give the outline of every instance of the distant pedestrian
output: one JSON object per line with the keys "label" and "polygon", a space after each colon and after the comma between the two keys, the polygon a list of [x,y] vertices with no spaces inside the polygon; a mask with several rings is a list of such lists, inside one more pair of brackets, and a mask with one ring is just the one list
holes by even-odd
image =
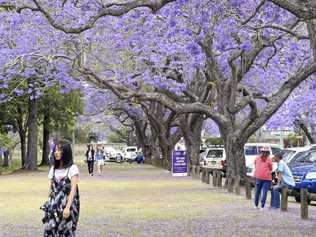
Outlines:
{"label": "distant pedestrian", "polygon": [[270,155],[270,151],[269,147],[265,146],[261,148],[261,154],[257,157],[256,157],[254,165],[255,165],[255,173],[254,173],[256,180],[255,202],[255,208],[259,210],[259,200],[261,196],[261,204],[260,209],[264,209],[266,201],[267,193],[271,185],[272,175],[271,173],[273,168],[272,161],[272,159],[268,156]]}
{"label": "distant pedestrian", "polygon": [[49,149],[51,149],[49,155],[49,167],[53,166],[54,165],[55,155],[56,150],[56,146],[55,144]]}
{"label": "distant pedestrian", "polygon": [[96,156],[98,171],[98,175],[102,175],[102,168],[104,165],[103,152],[101,146],[98,145],[96,151]]}
{"label": "distant pedestrian", "polygon": [[72,150],[69,142],[63,140],[56,143],[54,159],[54,164],[50,169],[48,176],[50,180],[50,186],[49,188],[50,192],[48,201],[40,208],[45,211],[45,215],[43,219],[44,229],[44,237],[57,237],[75,236],[75,233],[78,221],[80,208],[79,194],[78,185],[77,186],[79,172],[78,167],[73,162]]}
{"label": "distant pedestrian", "polygon": [[105,152],[105,147],[103,145],[101,148],[103,156],[103,160],[105,161],[106,151]]}
{"label": "distant pedestrian", "polygon": [[93,146],[89,144],[88,146],[87,144],[87,150],[85,154],[87,162],[88,170],[89,174],[92,176],[94,175],[93,171],[94,167],[95,153]]}
{"label": "distant pedestrian", "polygon": [[274,158],[274,159],[278,164],[277,171],[276,169],[277,178],[277,182],[276,186],[273,187],[271,191],[271,207],[274,208],[279,208],[280,206],[280,192],[283,187],[286,187],[290,189],[294,188],[295,184],[295,182],[292,174],[291,171],[287,165],[283,160],[283,158],[282,154],[276,154]]}

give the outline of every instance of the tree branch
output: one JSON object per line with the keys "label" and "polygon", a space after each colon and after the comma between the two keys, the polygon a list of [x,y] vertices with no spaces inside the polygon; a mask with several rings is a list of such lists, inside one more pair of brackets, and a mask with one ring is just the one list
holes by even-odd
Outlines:
{"label": "tree branch", "polygon": [[[290,12],[297,17],[306,20],[315,19],[316,17],[316,10],[315,6],[305,7],[303,4],[305,2],[301,1],[302,4],[296,3],[293,3],[293,1],[287,0],[267,0],[282,8]],[[312,1],[309,2],[312,3]]]}
{"label": "tree branch", "polygon": [[248,137],[252,134],[268,120],[279,108],[283,104],[290,94],[300,83],[308,78],[314,73],[316,72],[316,62],[310,65],[303,68],[299,70],[286,81],[282,85],[277,92],[272,95],[268,98],[270,102],[268,102],[265,108],[260,113],[258,118],[254,119],[249,127],[245,127],[242,132]]}
{"label": "tree branch", "polygon": [[271,25],[267,25],[255,27],[249,26],[251,28],[256,30],[268,28],[275,29],[286,33],[291,35],[300,40],[308,40],[309,38],[309,36],[307,35],[302,35],[296,32],[291,29],[280,25],[272,24]]}
{"label": "tree branch", "polygon": [[136,8],[145,7],[149,8],[155,13],[165,5],[171,2],[173,2],[176,0],[138,0],[130,1],[126,3],[109,3],[105,5],[93,16],[82,25],[77,27],[66,26],[66,25],[59,22],[50,14],[48,10],[41,5],[38,0],[32,0],[36,7],[28,5],[24,5],[20,7],[14,5],[9,3],[1,3],[0,8],[7,10],[14,10],[20,13],[24,10],[28,9],[33,11],[37,11],[41,12],[52,26],[57,29],[66,33],[79,34],[94,27],[95,23],[101,18],[107,16],[121,16]]}
{"label": "tree branch", "polygon": [[240,24],[245,25],[247,24],[247,23],[253,19],[260,10],[263,5],[265,4],[266,0],[261,0],[261,1],[257,7],[256,8],[253,14],[243,22]]}

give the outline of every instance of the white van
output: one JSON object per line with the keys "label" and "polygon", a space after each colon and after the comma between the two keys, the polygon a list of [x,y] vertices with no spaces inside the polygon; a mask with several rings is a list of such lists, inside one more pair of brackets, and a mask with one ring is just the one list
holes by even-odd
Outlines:
{"label": "white van", "polygon": [[126,147],[125,147],[123,156],[126,161],[134,161],[137,155],[137,152],[138,150],[136,146],[128,146]]}
{"label": "white van", "polygon": [[[277,144],[263,143],[246,143],[244,147],[244,152],[247,170],[247,175],[251,177],[254,177],[254,162],[257,156],[261,153],[260,151],[262,147],[266,146],[270,148],[270,158],[271,158],[276,154],[282,151],[282,147]],[[277,167],[277,163],[275,162],[273,162],[273,171],[275,171]]]}
{"label": "white van", "polygon": [[226,155],[224,147],[219,145],[215,145],[213,146],[209,146],[206,150],[204,154],[203,163],[204,163],[203,166],[209,168],[215,169],[219,169],[225,172],[226,168]]}

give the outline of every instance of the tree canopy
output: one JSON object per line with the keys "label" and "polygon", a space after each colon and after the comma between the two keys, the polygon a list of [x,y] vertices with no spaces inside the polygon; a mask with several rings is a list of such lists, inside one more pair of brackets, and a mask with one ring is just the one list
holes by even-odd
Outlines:
{"label": "tree canopy", "polygon": [[[242,149],[248,138],[264,125],[275,127],[287,126],[298,118],[312,121],[315,117],[314,100],[316,63],[314,59],[316,55],[316,6],[313,0],[301,1],[277,0],[144,0],[122,1],[59,1],[22,0],[18,1],[0,1],[2,25],[0,31],[0,47],[1,90],[0,99],[4,102],[10,100],[13,94],[18,95],[28,94],[32,100],[41,97],[41,88],[59,85],[63,93],[79,89],[87,94],[86,112],[97,113],[123,106],[128,112],[140,110],[141,117],[148,119],[152,127],[165,132],[157,134],[161,143],[168,141],[168,147],[172,142],[170,129],[182,128],[182,135],[187,137],[186,143],[197,146],[189,137],[194,135],[196,129],[200,130],[205,119],[210,118],[218,125],[228,156],[228,164],[230,172],[233,176],[241,173],[245,176],[245,170]],[[21,88],[19,83],[8,91],[10,82],[16,78],[21,78],[20,83],[28,82],[26,89]],[[159,129],[155,124],[156,118],[160,118],[159,126],[165,123],[171,125]],[[196,155],[195,164],[199,160]]]}

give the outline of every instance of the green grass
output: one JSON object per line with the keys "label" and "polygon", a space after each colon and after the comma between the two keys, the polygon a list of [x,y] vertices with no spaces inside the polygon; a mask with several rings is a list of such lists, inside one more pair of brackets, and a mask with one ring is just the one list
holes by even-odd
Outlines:
{"label": "green grass", "polygon": [[10,167],[1,167],[0,165],[0,175],[5,174],[9,174],[16,170],[20,169],[21,167],[21,161],[17,159],[12,159],[12,162]]}
{"label": "green grass", "polygon": [[[179,182],[171,179],[167,180],[156,180],[152,179],[146,180],[141,179],[144,174],[140,174],[140,179],[137,177],[132,180],[114,180],[100,179],[92,181],[87,177],[80,177],[79,190],[80,188],[82,208],[81,212],[86,218],[96,216],[106,216],[118,221],[136,218],[143,220],[167,220],[179,218],[186,216],[193,218],[207,214],[207,210],[202,208],[200,203],[208,203],[215,207],[224,200],[230,200],[231,196],[225,196],[219,193],[218,195],[212,195],[208,192],[196,192],[192,190],[192,186],[196,185],[196,181],[187,179],[185,182]],[[41,212],[39,209],[40,205],[46,200],[48,189],[47,169],[43,168],[34,173],[0,176],[0,207],[1,213],[10,219],[21,221],[28,216],[32,218],[40,218]],[[113,170],[119,174],[125,174],[132,165],[121,165],[111,164]],[[159,169],[148,168],[145,172],[155,173]],[[86,170],[83,165],[81,170]],[[131,173],[131,178],[135,175]]]}
{"label": "green grass", "polygon": [[[13,152],[12,162],[10,167],[4,167],[0,166],[0,175],[6,174],[10,174],[17,170],[21,169],[21,154],[19,149],[17,147]],[[85,154],[86,146],[87,145],[80,144],[76,144],[74,150],[74,158],[77,163],[82,163],[85,157],[84,154]],[[41,147],[38,147],[38,164],[40,164],[42,156],[41,149]]]}
{"label": "green grass", "polygon": [[[80,171],[79,185],[81,206],[79,222],[78,236],[145,236],[184,237],[199,236],[199,229],[209,225],[207,236],[276,236],[275,231],[285,233],[280,236],[291,236],[295,233],[300,233],[303,224],[307,225],[304,236],[310,236],[314,229],[314,221],[299,222],[299,212],[296,204],[289,203],[289,213],[253,211],[252,201],[246,201],[243,196],[228,194],[223,190],[210,190],[210,187],[195,179],[187,178],[172,178],[169,173],[148,165],[106,163],[103,177],[96,176],[92,177],[88,176],[86,165],[79,161]],[[47,200],[48,188],[47,167],[41,167],[37,172],[21,172],[0,176],[0,236],[42,236],[42,231],[41,219],[44,213],[38,208]],[[270,222],[271,214],[276,216],[274,221]],[[215,226],[218,235],[214,235],[213,226]],[[268,225],[263,228],[261,223],[265,223]],[[226,221],[230,227],[227,230]],[[315,210],[311,208],[311,213]]]}

